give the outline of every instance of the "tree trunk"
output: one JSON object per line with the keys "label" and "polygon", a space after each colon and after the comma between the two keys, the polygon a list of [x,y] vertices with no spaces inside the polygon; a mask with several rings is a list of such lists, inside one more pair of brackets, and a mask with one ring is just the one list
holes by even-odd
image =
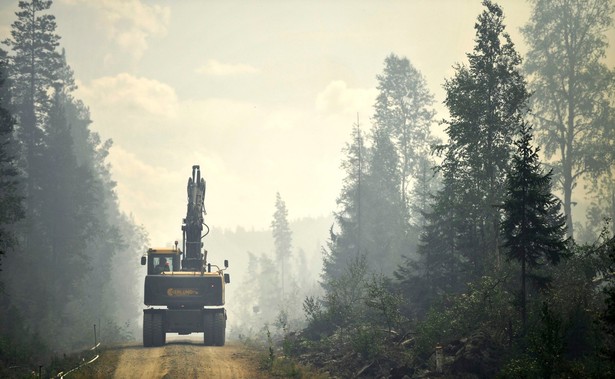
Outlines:
{"label": "tree trunk", "polygon": [[562,167],[564,179],[564,208],[566,216],[567,232],[568,237],[573,238],[573,234],[574,230],[572,216],[572,192],[574,184],[573,179],[573,159],[575,155],[574,148],[575,124],[575,102],[576,78],[575,74],[576,70],[576,61],[574,51],[568,51],[569,62],[568,83],[567,115],[565,141],[565,156],[562,156]]}
{"label": "tree trunk", "polygon": [[572,210],[572,199],[571,201],[572,193],[572,184],[571,171],[564,167],[564,184],[563,188],[564,192],[564,212],[566,216],[566,220],[567,234],[568,237],[573,237],[574,227],[573,229]]}
{"label": "tree trunk", "polygon": [[526,261],[525,252],[524,252],[521,263],[522,267],[521,268],[521,297],[522,329],[522,333],[525,334],[526,330],[526,321],[527,317],[526,304]]}

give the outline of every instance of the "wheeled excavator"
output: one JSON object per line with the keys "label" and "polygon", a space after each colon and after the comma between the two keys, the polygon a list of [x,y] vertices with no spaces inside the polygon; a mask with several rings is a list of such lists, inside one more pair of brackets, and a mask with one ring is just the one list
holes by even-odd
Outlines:
{"label": "wheeled excavator", "polygon": [[[144,309],[143,328],[143,343],[144,347],[161,346],[166,343],[166,333],[176,333],[183,335],[197,332],[204,334],[204,344],[208,346],[223,346],[225,342],[225,333],[227,316],[224,308],[225,300],[225,284],[230,283],[230,275],[223,272],[229,267],[226,259],[222,268],[207,261],[207,250],[203,249],[202,239],[210,232],[203,219],[206,214],[204,204],[206,181],[201,177],[200,166],[194,165],[192,169],[192,176],[188,178],[187,190],[188,200],[186,216],[182,223],[182,245],[180,249],[177,240],[173,248],[149,248],[141,259],[141,265],[148,265],[145,281],[144,303],[148,308]],[[205,226],[206,233],[202,234]]]}

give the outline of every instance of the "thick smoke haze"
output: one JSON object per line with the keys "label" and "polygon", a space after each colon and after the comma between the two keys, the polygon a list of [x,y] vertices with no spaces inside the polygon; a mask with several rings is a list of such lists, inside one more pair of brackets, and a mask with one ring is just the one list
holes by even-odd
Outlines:
{"label": "thick smoke haze", "polygon": [[[424,75],[437,103],[438,119],[444,117],[442,83],[451,74],[455,63],[465,61],[465,53],[471,50],[474,32],[472,21],[481,10],[480,1],[430,1],[242,2],[184,1],[171,3],[160,1],[103,1],[57,0],[53,6],[62,43],[80,88],[75,94],[91,109],[92,129],[115,142],[109,157],[122,209],[145,227],[153,245],[167,245],[181,237],[180,223],[185,211],[185,185],[191,164],[200,164],[208,185],[206,200],[207,220],[214,230],[237,227],[263,229],[269,226],[277,190],[287,202],[290,219],[328,216],[334,208],[341,182],[341,150],[357,117],[367,131],[376,94],[376,75],[381,72],[383,59],[392,52],[409,58]],[[507,28],[521,53],[525,51],[519,29],[529,16],[530,5],[520,1],[500,1],[506,16]],[[4,1],[0,7],[0,36],[7,37],[17,4]],[[611,62],[615,55],[612,46],[608,52]]]}
{"label": "thick smoke haze", "polygon": [[[198,345],[223,347],[227,338],[240,350],[262,347],[261,369],[275,377],[286,365],[294,377],[311,368],[336,377],[591,377],[615,372],[615,265],[615,154],[615,3],[611,0],[390,0],[314,1],[15,0],[0,2],[0,323],[0,377],[22,377],[15,368],[52,377],[74,358],[69,352],[90,349],[92,324],[96,342],[110,347],[120,374],[129,342],[164,349],[166,334],[198,333]],[[141,370],[177,376],[151,354],[157,369]],[[184,253],[161,249],[179,245]]]}
{"label": "thick smoke haze", "polygon": [[[154,245],[167,245],[181,237],[180,223],[185,211],[185,185],[191,164],[200,164],[208,185],[206,199],[207,221],[214,230],[237,227],[263,229],[269,227],[275,195],[278,190],[287,202],[290,219],[328,216],[334,208],[341,181],[341,151],[357,118],[367,131],[376,94],[376,75],[381,72],[383,59],[392,52],[409,58],[422,73],[435,97],[439,119],[445,117],[443,83],[453,72],[453,64],[465,61],[465,54],[471,50],[474,32],[472,21],[481,9],[480,1],[433,1],[239,2],[88,1],[60,0],[53,3],[60,36],[79,88],[76,94],[91,109],[92,129],[115,142],[109,157],[122,209],[144,226]],[[526,50],[519,29],[529,16],[530,5],[520,1],[500,1],[513,42],[522,55]],[[17,6],[9,1],[0,5],[1,37],[8,36]],[[611,63],[615,57],[614,45],[606,52]]]}

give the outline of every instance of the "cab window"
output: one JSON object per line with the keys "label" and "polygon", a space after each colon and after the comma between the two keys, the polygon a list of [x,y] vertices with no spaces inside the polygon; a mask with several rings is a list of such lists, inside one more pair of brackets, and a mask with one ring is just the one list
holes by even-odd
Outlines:
{"label": "cab window", "polygon": [[172,257],[161,257],[155,256],[157,257],[153,257],[153,259],[154,273],[159,274],[163,273],[164,272],[169,272],[173,271],[173,262]]}

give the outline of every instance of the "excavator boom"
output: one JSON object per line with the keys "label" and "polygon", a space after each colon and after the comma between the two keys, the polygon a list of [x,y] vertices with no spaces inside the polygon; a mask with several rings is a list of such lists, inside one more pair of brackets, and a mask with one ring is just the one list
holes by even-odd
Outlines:
{"label": "excavator boom", "polygon": [[192,177],[188,178],[187,190],[188,200],[186,216],[183,220],[182,228],[184,245],[185,256],[182,263],[183,270],[188,271],[201,271],[204,265],[206,257],[201,253],[202,243],[202,233],[204,222],[204,216],[206,213],[204,205],[204,201],[206,188],[206,183],[200,172],[200,166],[194,165],[192,168]]}

